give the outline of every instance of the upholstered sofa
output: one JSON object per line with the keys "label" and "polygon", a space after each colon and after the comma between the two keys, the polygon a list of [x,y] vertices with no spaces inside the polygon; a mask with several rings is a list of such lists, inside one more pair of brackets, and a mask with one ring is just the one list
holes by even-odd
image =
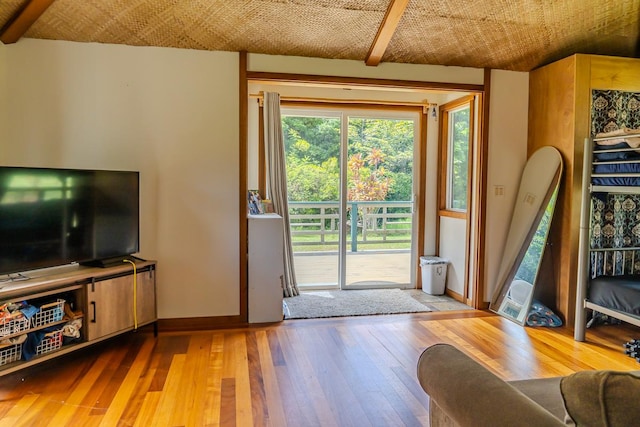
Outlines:
{"label": "upholstered sofa", "polygon": [[531,426],[539,427],[575,425],[582,426],[640,426],[640,377],[638,372],[593,371],[583,371],[564,377],[505,382],[461,351],[448,344],[437,344],[425,349],[418,362],[417,373],[420,384],[429,397],[430,427],[448,426],[472,427]]}

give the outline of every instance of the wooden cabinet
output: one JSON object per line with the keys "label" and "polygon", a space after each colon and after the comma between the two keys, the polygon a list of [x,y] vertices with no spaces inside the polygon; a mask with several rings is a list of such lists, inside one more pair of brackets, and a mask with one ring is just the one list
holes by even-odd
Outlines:
{"label": "wooden cabinet", "polygon": [[153,268],[148,268],[136,273],[135,280],[133,274],[100,280],[93,280],[87,286],[88,311],[87,332],[87,337],[90,341],[143,325],[156,320],[155,291],[155,272]]}
{"label": "wooden cabinet", "polygon": [[137,277],[137,292],[136,296],[137,306],[137,326],[148,324],[157,321],[156,288],[156,280],[155,278],[156,272],[155,267],[140,271]]}
{"label": "wooden cabinet", "polygon": [[[0,376],[70,352],[97,342],[157,321],[156,308],[156,266],[155,262],[141,261],[136,264],[136,277],[130,264],[106,268],[75,266],[69,266],[35,272],[30,279],[18,282],[9,282],[0,286],[0,304],[12,301],[52,301],[47,307],[57,310],[63,309],[63,302],[56,305],[55,301],[63,301],[71,304],[70,308],[77,313],[81,313],[82,325],[79,339],[69,345],[61,345],[63,337],[59,333],[55,339],[59,339],[56,345],[27,361],[20,357],[19,347],[0,346]],[[42,325],[35,326],[33,321],[25,329],[13,331],[0,331],[0,340],[19,337],[24,334],[59,325],[61,329],[68,320],[65,315],[64,319],[54,318]]]}
{"label": "wooden cabinet", "polygon": [[580,212],[582,193],[582,179],[584,140],[591,136],[591,102],[592,90],[614,90],[640,92],[640,60],[636,59],[577,54],[530,72],[529,94],[528,152],[529,156],[540,147],[549,145],[558,148],[563,157],[564,170],[549,238],[549,259],[544,262],[553,269],[553,277],[545,278],[540,299],[560,314],[569,326],[573,324],[575,314]]}

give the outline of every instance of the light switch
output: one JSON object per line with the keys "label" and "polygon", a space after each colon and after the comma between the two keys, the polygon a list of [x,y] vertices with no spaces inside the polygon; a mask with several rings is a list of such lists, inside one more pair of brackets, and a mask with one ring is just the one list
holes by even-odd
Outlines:
{"label": "light switch", "polygon": [[526,203],[532,205],[535,203],[537,197],[536,195],[531,193],[527,193],[525,196],[524,201]]}

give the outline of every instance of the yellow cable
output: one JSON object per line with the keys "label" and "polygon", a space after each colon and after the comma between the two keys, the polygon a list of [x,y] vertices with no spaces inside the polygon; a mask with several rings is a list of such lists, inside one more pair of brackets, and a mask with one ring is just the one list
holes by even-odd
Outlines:
{"label": "yellow cable", "polygon": [[136,266],[134,262],[130,260],[129,260],[124,259],[123,262],[127,262],[131,264],[133,267],[133,306],[134,326],[134,330],[137,330],[138,326],[137,315],[137,275]]}

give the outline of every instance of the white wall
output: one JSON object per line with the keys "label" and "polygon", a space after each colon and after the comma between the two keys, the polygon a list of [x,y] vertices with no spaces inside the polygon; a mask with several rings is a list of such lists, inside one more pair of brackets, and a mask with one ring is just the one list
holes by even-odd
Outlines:
{"label": "white wall", "polygon": [[[239,313],[239,214],[238,53],[229,53],[23,39],[15,45],[0,46],[0,141],[0,163],[7,165],[141,170],[141,256],[159,260],[158,288],[159,316],[165,318],[235,315]],[[492,76],[487,227],[489,235],[487,244],[488,280],[494,280],[513,203],[516,181],[526,157],[527,100],[527,74],[494,70]],[[378,67],[367,67],[359,61],[349,61],[249,55],[250,70],[482,84],[483,70],[456,67],[382,64]],[[505,185],[506,193],[503,198],[493,197],[494,185]],[[436,128],[430,119],[430,135]],[[428,151],[428,161],[436,157]]]}
{"label": "white wall", "polygon": [[[0,123],[5,125],[1,162],[6,165],[139,170],[141,174],[141,257],[158,260],[158,289],[159,317],[164,318],[239,315],[239,227],[238,198],[239,178],[238,53],[229,53],[23,39],[0,50],[8,84],[0,87],[0,99],[6,99],[9,106]],[[0,83],[3,69],[0,65]]]}
{"label": "white wall", "polygon": [[465,254],[466,244],[465,246],[466,236],[466,221],[461,219],[446,217],[441,217],[440,228],[439,251],[439,255],[449,261],[446,280],[446,287],[460,295],[464,295],[465,271],[466,263]]}
{"label": "white wall", "polygon": [[[490,301],[495,287],[507,231],[509,226],[522,171],[527,159],[528,93],[529,73],[493,70],[491,76],[488,169],[487,186],[486,263],[486,278],[485,301]],[[504,196],[496,195],[496,187],[504,186]]]}

